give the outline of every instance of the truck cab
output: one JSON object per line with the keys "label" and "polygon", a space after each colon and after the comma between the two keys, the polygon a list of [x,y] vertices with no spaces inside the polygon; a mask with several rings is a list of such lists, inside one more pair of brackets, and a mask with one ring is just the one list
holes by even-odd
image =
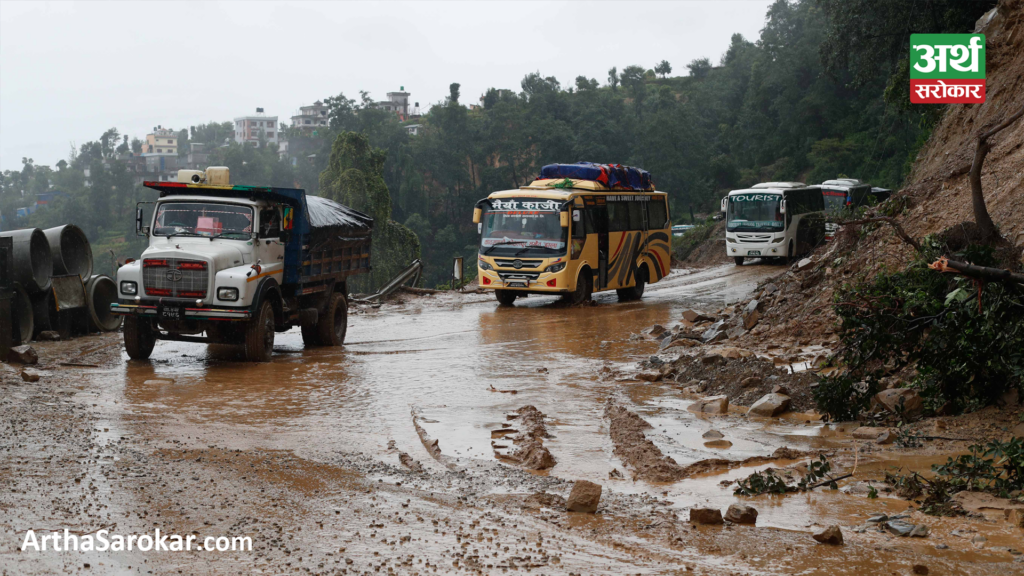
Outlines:
{"label": "truck cab", "polygon": [[139,258],[124,265],[117,272],[118,302],[111,306],[114,313],[125,315],[125,346],[131,359],[148,359],[157,339],[244,345],[247,360],[267,361],[272,353],[274,334],[300,324],[306,345],[340,345],[345,337],[348,276],[369,270],[369,233],[373,221],[366,215],[322,198],[307,198],[302,190],[230,186],[227,168],[212,167],[205,172],[180,170],[178,182],[148,182],[144,185],[162,192],[147,223],[140,207],[137,211],[136,232],[149,238],[149,245]]}

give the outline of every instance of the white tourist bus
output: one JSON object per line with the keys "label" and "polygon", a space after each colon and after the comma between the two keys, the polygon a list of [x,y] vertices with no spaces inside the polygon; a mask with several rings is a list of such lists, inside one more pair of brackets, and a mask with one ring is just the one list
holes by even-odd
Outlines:
{"label": "white tourist bus", "polygon": [[751,188],[731,191],[722,201],[721,209],[726,219],[726,250],[728,256],[734,258],[737,265],[742,265],[746,258],[766,258],[775,261],[787,261],[811,251],[825,239],[825,213],[823,197],[820,187],[797,182],[769,182],[755,185]]}

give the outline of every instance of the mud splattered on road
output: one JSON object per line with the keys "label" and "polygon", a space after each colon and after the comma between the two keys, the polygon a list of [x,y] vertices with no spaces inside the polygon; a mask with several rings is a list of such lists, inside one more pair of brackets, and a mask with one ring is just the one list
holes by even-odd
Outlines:
{"label": "mud splattered on road", "polygon": [[[1008,549],[1021,549],[1020,534],[984,517],[954,522],[922,516],[901,500],[832,490],[778,497],[739,498],[724,484],[767,466],[800,464],[792,459],[695,469],[675,483],[631,478],[632,464],[619,458],[605,411],[610,401],[650,423],[643,436],[681,468],[706,459],[741,460],[768,457],[780,449],[843,452],[842,465],[877,472],[894,463],[884,456],[855,458],[856,445],[846,429],[800,418],[749,420],[737,414],[697,415],[677,386],[622,378],[659,349],[652,341],[629,337],[652,325],[676,323],[685,308],[736,303],[778,268],[758,265],[676,273],[650,288],[642,302],[618,303],[612,295],[598,295],[596,306],[568,309],[551,298],[531,298],[500,308],[489,295],[438,295],[354,312],[345,348],[305,350],[298,331],[279,334],[272,363],[244,364],[234,348],[159,342],[150,362],[127,362],[115,335],[36,345],[43,365],[41,382],[24,383],[12,367],[3,372],[0,483],[0,568],[5,574],[92,573],[458,573],[627,574],[828,573],[837,574],[906,573],[917,563],[943,574],[1007,574],[1022,566]],[[105,528],[119,534],[162,533],[252,537],[253,550],[245,552],[18,552],[27,530],[65,529],[81,535]],[[690,506],[725,508],[738,501],[758,508],[757,526],[691,526],[686,520]],[[848,530],[875,513],[904,513],[932,528],[924,540]],[[501,441],[513,450],[511,431],[531,430],[554,464],[533,472],[502,461]],[[563,509],[573,481],[584,479],[604,486],[598,514],[569,513]],[[809,534],[832,523],[844,526],[845,547],[820,546]],[[984,548],[952,532],[964,529],[986,536]],[[97,365],[93,368],[60,366],[69,360]],[[529,424],[508,419],[512,413],[529,414]],[[723,436],[710,443],[703,435],[713,429]]]}

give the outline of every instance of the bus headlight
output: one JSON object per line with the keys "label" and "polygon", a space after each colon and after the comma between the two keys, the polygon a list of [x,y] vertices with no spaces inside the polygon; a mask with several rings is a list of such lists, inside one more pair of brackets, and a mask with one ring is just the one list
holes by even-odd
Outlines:
{"label": "bus headlight", "polygon": [[493,270],[493,267],[488,263],[482,260],[478,260],[479,269],[487,271]]}
{"label": "bus headlight", "polygon": [[545,272],[551,273],[555,273],[559,272],[565,268],[566,264],[565,262],[554,264],[545,268]]}
{"label": "bus headlight", "polygon": [[237,288],[222,287],[218,289],[217,294],[218,299],[224,301],[237,301],[239,293]]}
{"label": "bus headlight", "polygon": [[120,284],[120,290],[122,294],[129,295],[137,295],[137,283],[132,281],[122,281]]}

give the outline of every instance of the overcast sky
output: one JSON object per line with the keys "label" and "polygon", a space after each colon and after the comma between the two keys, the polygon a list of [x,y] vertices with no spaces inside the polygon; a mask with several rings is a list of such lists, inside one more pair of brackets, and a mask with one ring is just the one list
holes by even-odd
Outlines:
{"label": "overcast sky", "polygon": [[423,109],[444,99],[451,81],[461,83],[462,103],[475,102],[489,86],[518,89],[523,75],[535,71],[554,76],[568,87],[580,73],[606,83],[608,68],[638,64],[651,68],[663,58],[671,63],[677,76],[685,73],[685,63],[706,55],[717,65],[734,32],[756,40],[770,1],[738,1],[624,2],[404,3],[282,2],[0,2],[0,170],[20,169],[22,156],[50,166],[68,156],[70,145],[95,140],[110,126],[139,139],[157,125],[178,129],[211,121],[225,121],[261,108],[287,122],[300,106],[342,92],[354,99],[365,89],[377,100],[404,85]]}

